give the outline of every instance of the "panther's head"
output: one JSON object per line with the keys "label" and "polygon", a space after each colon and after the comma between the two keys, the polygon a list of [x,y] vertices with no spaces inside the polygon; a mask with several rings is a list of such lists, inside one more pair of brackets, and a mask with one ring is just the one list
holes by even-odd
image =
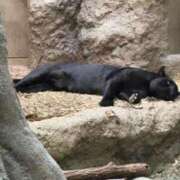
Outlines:
{"label": "panther's head", "polygon": [[158,74],[157,78],[153,79],[150,83],[149,88],[151,95],[157,98],[165,100],[175,100],[179,94],[177,85],[176,84],[173,80],[166,75],[165,70],[165,66],[161,67],[158,73]]}

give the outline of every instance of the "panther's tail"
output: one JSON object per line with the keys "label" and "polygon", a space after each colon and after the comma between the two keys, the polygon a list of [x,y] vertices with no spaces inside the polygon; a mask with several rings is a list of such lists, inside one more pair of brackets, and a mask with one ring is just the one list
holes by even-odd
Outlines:
{"label": "panther's tail", "polygon": [[31,72],[22,79],[21,80],[17,79],[14,80],[15,85],[15,89],[18,91],[25,92],[36,92],[46,90],[50,88],[46,82],[46,76],[49,71],[49,70],[51,66],[48,64],[45,65],[41,66],[37,68]]}

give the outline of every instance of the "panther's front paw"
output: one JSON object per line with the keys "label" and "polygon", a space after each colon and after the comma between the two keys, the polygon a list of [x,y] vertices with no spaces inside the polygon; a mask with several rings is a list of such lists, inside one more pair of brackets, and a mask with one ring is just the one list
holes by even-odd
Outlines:
{"label": "panther's front paw", "polygon": [[101,106],[105,106],[103,107],[108,106],[113,106],[113,101],[111,100],[103,100],[98,104]]}
{"label": "panther's front paw", "polygon": [[129,98],[129,102],[130,104],[134,104],[139,103],[141,99],[140,98],[138,93],[136,93],[132,94]]}

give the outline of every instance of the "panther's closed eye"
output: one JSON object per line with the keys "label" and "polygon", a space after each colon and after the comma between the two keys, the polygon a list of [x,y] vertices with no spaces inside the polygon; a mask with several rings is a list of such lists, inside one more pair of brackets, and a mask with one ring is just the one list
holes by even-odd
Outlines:
{"label": "panther's closed eye", "polygon": [[163,86],[168,87],[172,84],[171,83],[168,79],[167,81],[162,81],[161,84]]}
{"label": "panther's closed eye", "polygon": [[170,81],[166,81],[166,85],[170,86],[169,85],[171,84]]}

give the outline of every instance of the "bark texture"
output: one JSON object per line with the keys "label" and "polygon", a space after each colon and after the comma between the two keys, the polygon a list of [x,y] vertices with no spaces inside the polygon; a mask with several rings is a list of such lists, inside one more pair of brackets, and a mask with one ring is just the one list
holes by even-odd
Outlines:
{"label": "bark texture", "polygon": [[13,88],[12,82],[9,75],[7,63],[7,57],[6,42],[5,38],[2,23],[0,19],[0,130],[0,152],[1,156],[0,160],[1,178],[13,180],[65,180],[64,176],[60,168],[47,152],[41,143],[37,139],[30,129],[25,119],[15,92]]}
{"label": "bark texture", "polygon": [[148,166],[147,164],[139,163],[135,164],[119,165],[115,165],[115,164],[111,162],[104,166],[91,168],[84,169],[78,170],[74,170],[66,171],[64,172],[68,180],[99,180],[113,178],[119,178],[123,177],[128,178],[144,176],[147,176],[149,172],[148,171]]}

